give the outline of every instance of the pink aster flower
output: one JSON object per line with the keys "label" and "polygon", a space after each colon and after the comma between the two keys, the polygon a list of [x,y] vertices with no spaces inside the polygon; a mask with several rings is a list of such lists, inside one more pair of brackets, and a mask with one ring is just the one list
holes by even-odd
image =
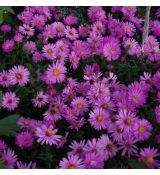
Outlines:
{"label": "pink aster flower", "polygon": [[102,157],[103,155],[105,160],[106,160],[115,156],[117,152],[117,148],[116,146],[111,140],[108,136],[109,135],[103,135],[99,138],[98,143],[98,145],[101,150],[103,150],[102,153]]}
{"label": "pink aster flower", "polygon": [[14,66],[13,68],[9,70],[9,78],[12,85],[15,85],[16,83],[20,86],[22,87],[26,85],[29,81],[29,77],[30,73],[28,69],[28,68],[25,67],[21,65],[17,65],[19,66]]}
{"label": "pink aster flower", "polygon": [[32,162],[32,161],[28,163],[29,164],[19,161],[17,163],[16,161],[17,168],[20,169],[36,169],[37,167],[36,163]]}
{"label": "pink aster flower", "polygon": [[59,83],[63,82],[65,78],[66,68],[64,65],[58,62],[54,63],[53,62],[52,66],[50,65],[47,69],[46,73],[46,77],[49,83],[52,84]]}
{"label": "pink aster flower", "polygon": [[118,116],[116,123],[117,125],[118,126],[123,130],[128,133],[131,131],[132,131],[133,127],[134,124],[136,119],[136,115],[133,113],[129,111],[125,110],[120,110]]}
{"label": "pink aster flower", "polygon": [[20,43],[22,41],[23,37],[19,32],[18,34],[14,35],[14,41],[18,43]]}
{"label": "pink aster flower", "polygon": [[68,157],[66,158],[64,158],[61,160],[59,165],[61,169],[84,169],[85,167],[83,163],[83,160],[76,155],[68,155]]}
{"label": "pink aster flower", "polygon": [[14,92],[5,92],[7,93],[3,94],[2,101],[2,106],[7,109],[7,110],[12,111],[16,108],[17,108],[17,107],[19,103],[19,99]]}
{"label": "pink aster flower", "polygon": [[17,160],[17,155],[15,155],[14,151],[10,150],[11,149],[8,149],[4,150],[4,151],[0,153],[0,163],[5,165],[7,168],[12,169],[15,167],[15,164]]}
{"label": "pink aster flower", "polygon": [[74,140],[69,147],[73,150],[68,153],[70,155],[79,155],[77,156],[82,157],[84,155],[85,151],[85,144],[86,146],[85,140],[83,140],[78,143],[78,142]]}
{"label": "pink aster flower", "polygon": [[33,27],[28,26],[30,25],[23,24],[23,26],[19,26],[19,32],[24,35],[28,35],[30,37],[34,35],[35,29],[34,31]]}
{"label": "pink aster flower", "polygon": [[67,16],[64,18],[64,22],[66,26],[67,25],[71,26],[77,24],[78,20],[78,18],[73,14],[71,14]]}
{"label": "pink aster flower", "polygon": [[139,160],[143,161],[149,168],[159,168],[160,166],[160,161],[156,159],[160,154],[156,148],[152,148],[148,147],[148,148],[141,149],[139,155]]}
{"label": "pink aster flower", "polygon": [[11,83],[9,80],[9,75],[8,71],[4,71],[4,69],[1,73],[0,71],[0,85],[4,87],[8,87],[12,84]]}
{"label": "pink aster flower", "polygon": [[41,108],[41,107],[45,106],[48,102],[48,96],[44,94],[44,92],[43,91],[39,91],[34,99],[32,99],[32,101],[35,107]]}
{"label": "pink aster flower", "polygon": [[66,39],[67,38],[71,40],[76,40],[78,38],[78,34],[76,29],[74,28],[70,28],[72,27],[67,26],[65,30]]}
{"label": "pink aster flower", "polygon": [[16,143],[19,147],[23,149],[26,148],[31,147],[32,146],[33,138],[31,134],[27,131],[26,131],[19,133],[16,137]]}
{"label": "pink aster flower", "polygon": [[48,45],[44,45],[43,49],[43,53],[44,57],[45,57],[49,60],[54,60],[55,58],[55,45],[53,44],[46,44]]}
{"label": "pink aster flower", "polygon": [[99,130],[106,129],[108,121],[109,115],[109,113],[104,110],[100,108],[95,108],[90,114],[90,116],[89,121],[92,126],[97,130]]}
{"label": "pink aster flower", "polygon": [[44,16],[45,15],[41,15],[35,14],[32,18],[31,25],[32,23],[32,26],[39,30],[42,30],[44,25],[45,25],[46,19]]}
{"label": "pink aster flower", "polygon": [[123,23],[122,23],[125,34],[131,37],[134,35],[135,31],[135,27],[133,23],[129,22],[125,22]]}
{"label": "pink aster flower", "polygon": [[2,45],[2,48],[4,52],[9,53],[13,51],[14,47],[14,42],[15,41],[11,40],[8,39],[4,41]]}
{"label": "pink aster flower", "polygon": [[6,147],[6,145],[4,141],[2,140],[0,140],[0,152],[4,150]]}
{"label": "pink aster flower", "polygon": [[140,119],[136,121],[133,127],[133,130],[135,138],[139,141],[143,141],[146,140],[151,136],[152,126],[147,120],[144,119],[140,120]]}
{"label": "pink aster flower", "polygon": [[55,22],[51,25],[53,25],[53,28],[55,32],[55,35],[58,37],[63,37],[65,33],[64,34],[65,27],[63,23],[59,22]]}
{"label": "pink aster flower", "polygon": [[76,111],[77,115],[82,115],[86,112],[88,111],[88,103],[85,98],[81,97],[75,97],[71,103],[71,105]]}
{"label": "pink aster flower", "polygon": [[58,130],[53,128],[53,126],[51,126],[47,127],[46,125],[42,125],[36,128],[37,143],[38,142],[42,144],[49,144],[50,146],[52,145],[56,145],[60,140],[60,139],[62,136],[56,134]]}
{"label": "pink aster flower", "polygon": [[4,33],[8,33],[11,32],[11,26],[7,24],[4,24],[0,26],[0,30],[4,32]]}
{"label": "pink aster flower", "polygon": [[119,44],[111,40],[112,41],[108,42],[104,45],[103,52],[104,55],[108,61],[110,61],[118,59],[118,57],[119,57],[121,52]]}
{"label": "pink aster flower", "polygon": [[84,164],[87,169],[102,169],[104,165],[104,160],[102,156],[98,154],[94,153],[86,153],[85,156],[84,160]]}
{"label": "pink aster flower", "polygon": [[127,155],[129,157],[134,156],[132,155],[137,155],[137,152],[138,148],[134,145],[138,142],[137,141],[133,136],[134,135],[128,134],[130,135],[126,134],[125,134],[122,141],[117,144],[119,145],[118,148],[120,150],[122,150],[121,156],[122,154],[122,156]]}

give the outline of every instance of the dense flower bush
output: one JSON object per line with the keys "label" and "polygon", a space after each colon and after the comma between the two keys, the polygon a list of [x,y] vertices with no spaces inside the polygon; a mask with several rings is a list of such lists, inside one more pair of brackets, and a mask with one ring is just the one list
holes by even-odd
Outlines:
{"label": "dense flower bush", "polygon": [[[160,68],[159,70],[160,56],[159,40],[160,34],[160,12],[157,7],[152,7],[150,18],[149,35],[142,45],[142,39],[144,28],[144,17],[145,7],[28,7],[20,8],[15,8],[17,14],[12,16],[12,20],[4,22],[0,27],[0,32],[1,36],[0,40],[1,48],[0,69],[1,107],[0,114],[1,118],[0,125],[0,133],[1,137],[0,144],[0,165],[6,168],[67,168],[71,169],[86,168],[160,168],[160,126]],[[14,122],[15,126],[11,126]],[[1,131],[4,126],[3,132]]]}

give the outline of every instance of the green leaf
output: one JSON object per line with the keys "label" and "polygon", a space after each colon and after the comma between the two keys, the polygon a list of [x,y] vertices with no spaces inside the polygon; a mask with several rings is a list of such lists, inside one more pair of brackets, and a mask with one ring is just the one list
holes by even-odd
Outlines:
{"label": "green leaf", "polygon": [[3,23],[4,19],[3,15],[3,11],[1,9],[0,12],[0,25]]}
{"label": "green leaf", "polygon": [[142,162],[136,159],[130,159],[126,160],[128,161],[128,166],[129,164],[130,168],[135,169],[147,169],[146,165]]}
{"label": "green leaf", "polygon": [[4,7],[0,7],[1,10],[3,10],[3,12],[6,11],[12,14],[15,14],[14,9],[13,11],[12,7],[8,6],[2,6]]}
{"label": "green leaf", "polygon": [[6,169],[6,166],[5,165],[0,163],[0,169]]}
{"label": "green leaf", "polygon": [[16,134],[19,129],[18,124],[17,126],[17,121],[19,117],[19,115],[17,114],[13,114],[15,115],[11,115],[4,118],[0,120],[0,135],[11,136],[15,136]]}

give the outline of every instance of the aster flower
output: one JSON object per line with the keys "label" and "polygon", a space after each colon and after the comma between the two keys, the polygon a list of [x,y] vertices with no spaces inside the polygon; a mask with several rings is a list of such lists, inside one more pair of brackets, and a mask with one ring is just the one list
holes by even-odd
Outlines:
{"label": "aster flower", "polygon": [[78,143],[78,142],[74,140],[74,142],[73,140],[70,146],[69,147],[73,150],[68,153],[70,155],[79,155],[77,156],[82,157],[84,155],[85,151],[85,144],[86,146],[85,140],[83,140]]}
{"label": "aster flower", "polygon": [[5,92],[7,93],[3,94],[2,101],[2,106],[7,109],[7,110],[12,111],[16,108],[17,108],[17,107],[19,103],[19,99],[14,92]]}
{"label": "aster flower", "polygon": [[72,27],[67,26],[65,30],[66,39],[67,38],[71,40],[76,40],[78,38],[78,34],[76,29],[74,28],[70,28]]}
{"label": "aster flower", "polygon": [[8,33],[11,32],[12,29],[10,25],[6,24],[2,24],[4,25],[1,25],[0,30],[4,32],[4,33]]}
{"label": "aster flower", "polygon": [[118,127],[128,133],[131,131],[132,131],[133,127],[134,124],[136,119],[136,115],[133,113],[129,111],[125,110],[120,110],[118,116],[116,123]]}
{"label": "aster flower", "polygon": [[64,22],[66,26],[67,25],[71,26],[77,24],[78,20],[78,18],[73,14],[71,14],[67,16],[64,18]]}
{"label": "aster flower", "polygon": [[83,160],[76,155],[68,155],[68,157],[67,158],[63,158],[60,162],[59,166],[61,167],[59,168],[66,169],[84,169],[85,167],[83,163]]}
{"label": "aster flower", "polygon": [[130,22],[126,22],[122,23],[125,34],[131,37],[133,36],[135,32],[135,28],[134,24],[133,24]]}
{"label": "aster flower", "polygon": [[84,160],[84,164],[87,169],[102,169],[103,168],[104,162],[102,161],[104,161],[101,155],[93,153],[86,153],[85,156]]}
{"label": "aster flower", "polygon": [[2,140],[0,140],[0,152],[6,149],[6,145],[4,141]]}
{"label": "aster flower", "polygon": [[118,149],[121,150],[122,150],[121,156],[122,154],[122,156],[127,155],[129,157],[134,156],[132,155],[137,155],[137,152],[138,148],[133,144],[137,143],[137,141],[134,137],[134,136],[130,134],[129,136],[129,134],[125,134],[123,137],[123,140],[117,144],[119,145]]}
{"label": "aster flower", "polygon": [[108,42],[104,45],[103,52],[104,55],[108,61],[110,61],[118,59],[118,58],[120,55],[121,51],[118,43],[111,41],[109,42]]}
{"label": "aster flower", "polygon": [[11,83],[9,80],[9,75],[8,71],[2,70],[4,71],[0,72],[0,85],[4,87],[8,87],[12,84]]}
{"label": "aster flower", "polygon": [[13,151],[8,148],[9,149],[7,149],[0,153],[0,163],[4,164],[7,168],[11,169],[15,167],[15,164],[17,160],[17,155],[15,155],[14,151]]}
{"label": "aster flower", "polygon": [[45,57],[49,60],[54,60],[55,58],[55,45],[53,44],[46,44],[48,45],[44,45],[43,49],[43,53],[44,57]]}
{"label": "aster flower", "polygon": [[48,96],[44,94],[44,92],[43,91],[39,91],[34,99],[32,99],[32,101],[35,107],[36,107],[40,108],[48,103]]}
{"label": "aster flower", "polygon": [[134,125],[133,129],[133,133],[134,133],[136,139],[140,141],[142,141],[146,140],[151,136],[152,126],[147,120],[143,119],[141,120],[137,120]]}
{"label": "aster flower", "polygon": [[30,37],[34,35],[35,30],[31,27],[29,25],[23,24],[23,26],[19,26],[19,32],[24,35],[28,35]]}
{"label": "aster flower", "polygon": [[106,129],[108,121],[109,115],[109,113],[105,111],[104,110],[99,108],[95,108],[90,114],[89,123],[90,121],[91,126],[92,126],[97,130],[99,130]]}
{"label": "aster flower", "polygon": [[16,137],[16,143],[19,147],[23,149],[26,148],[31,147],[32,146],[33,138],[31,134],[27,131],[26,131],[19,133]]}
{"label": "aster flower", "polygon": [[31,22],[32,26],[39,30],[42,30],[44,25],[45,25],[46,19],[43,15],[39,15],[37,14],[35,15],[34,15]]}
{"label": "aster flower", "polygon": [[4,41],[2,45],[2,48],[4,52],[9,53],[13,51],[14,47],[14,42],[15,41],[11,40],[8,39]]}
{"label": "aster flower", "polygon": [[19,66],[14,66],[13,68],[9,70],[9,79],[12,85],[15,85],[17,83],[18,85],[23,87],[24,86],[29,82],[29,77],[30,73],[28,69],[21,65],[17,65]]}
{"label": "aster flower", "polygon": [[157,149],[156,148],[152,148],[148,147],[148,148],[141,149],[139,155],[139,160],[143,161],[149,168],[159,168],[160,166],[160,161],[156,159],[160,154],[159,154]]}
{"label": "aster flower", "polygon": [[85,98],[81,97],[76,97],[76,99],[75,97],[71,103],[71,105],[74,109],[75,108],[77,115],[82,115],[86,112],[88,111],[88,103]]}
{"label": "aster flower", "polygon": [[16,161],[17,168],[20,169],[36,169],[37,167],[36,163],[32,162],[32,161],[27,164],[28,163],[24,163],[20,161],[18,161],[17,163]]}
{"label": "aster flower", "polygon": [[53,64],[52,63],[52,67],[51,65],[47,68],[46,75],[47,80],[52,84],[59,83],[63,82],[65,78],[66,68],[63,64],[57,62]]}
{"label": "aster flower", "polygon": [[104,156],[104,159],[107,160],[107,159],[115,156],[117,152],[117,148],[116,146],[111,140],[108,136],[109,135],[102,135],[99,140],[98,143],[99,148],[104,151],[102,151],[102,156]]}
{"label": "aster flower", "polygon": [[36,128],[37,143],[38,142],[42,144],[49,144],[50,146],[52,145],[56,145],[60,140],[60,139],[62,136],[56,134],[58,130],[53,128],[53,126],[51,126],[47,127],[46,125],[42,125]]}

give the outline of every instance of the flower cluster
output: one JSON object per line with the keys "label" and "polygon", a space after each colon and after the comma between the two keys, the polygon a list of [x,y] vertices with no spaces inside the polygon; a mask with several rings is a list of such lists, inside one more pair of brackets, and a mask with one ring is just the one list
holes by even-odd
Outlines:
{"label": "flower cluster", "polygon": [[[24,62],[26,58],[9,68],[1,70],[0,75],[0,86],[4,88],[2,100],[2,109],[6,111],[12,112],[21,108],[22,103],[31,103],[35,110],[39,111],[39,119],[34,116],[27,116],[24,111],[17,122],[21,130],[16,136],[15,143],[19,149],[25,151],[37,145],[49,146],[56,150],[66,149],[65,154],[58,159],[57,167],[71,169],[90,168],[105,168],[105,163],[118,156],[130,158],[135,158],[142,162],[149,168],[160,168],[160,154],[157,147],[150,145],[149,139],[152,137],[153,128],[160,123],[160,106],[156,105],[155,112],[156,117],[153,123],[147,114],[142,116],[140,112],[145,105],[147,105],[150,93],[155,92],[158,103],[160,98],[160,71],[146,72],[139,74],[139,78],[135,81],[129,84],[125,84],[119,81],[118,76],[111,70],[115,68],[111,61],[123,62],[133,56],[135,60],[143,58],[144,64],[150,63],[158,65],[160,62],[160,51],[158,39],[160,35],[160,20],[151,20],[149,36],[142,45],[140,40],[136,38],[137,33],[142,36],[143,28],[143,19],[137,15],[137,7],[112,7],[110,13],[101,7],[89,7],[87,10],[88,24],[81,23],[78,17],[72,13],[64,17],[59,12],[57,7],[25,7],[23,11],[17,16],[21,23],[15,29],[8,25],[2,25],[0,29],[2,33],[9,33],[13,32],[13,37],[4,40],[1,46],[4,54],[12,54],[19,46],[28,57],[30,64],[34,66],[34,70]],[[0,143],[0,163],[4,164],[9,168],[36,168],[36,163],[31,162],[25,163],[19,160],[17,155],[1,140]],[[33,84],[38,82],[39,87],[29,93],[26,101],[23,101],[23,96],[19,96],[19,88],[25,91],[27,87],[35,88]],[[160,134],[156,137],[155,142],[160,143]],[[115,14],[119,14],[122,18],[117,18]],[[108,66],[103,65],[102,61],[108,64]],[[79,137],[72,139],[74,134]],[[53,159],[57,159],[54,154]],[[141,146],[144,142],[145,146]]]}

